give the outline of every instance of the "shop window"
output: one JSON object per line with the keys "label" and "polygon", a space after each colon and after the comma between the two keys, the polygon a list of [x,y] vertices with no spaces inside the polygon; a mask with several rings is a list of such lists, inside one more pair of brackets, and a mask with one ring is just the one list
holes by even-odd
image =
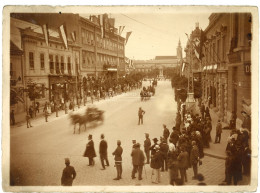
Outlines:
{"label": "shop window", "polygon": [[68,64],[67,62],[68,66],[68,72],[71,76],[72,72],[71,69],[72,71],[71,66],[71,59],[72,58],[68,57]]}

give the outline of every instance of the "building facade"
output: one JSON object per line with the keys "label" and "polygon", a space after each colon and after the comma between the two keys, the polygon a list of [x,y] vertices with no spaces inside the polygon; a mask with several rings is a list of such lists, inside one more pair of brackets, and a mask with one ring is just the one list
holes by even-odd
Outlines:
{"label": "building facade", "polygon": [[[11,87],[20,87],[19,92],[23,100],[15,104],[11,104],[11,109],[14,109],[16,117],[19,110],[24,109],[22,117],[25,119],[25,114],[29,106],[39,102],[41,109],[47,101],[59,104],[69,100],[77,103],[78,99],[82,99],[84,94],[83,83],[93,78],[105,77],[115,78],[125,75],[126,71],[125,58],[125,39],[117,34],[117,30],[111,22],[112,18],[108,18],[108,14],[103,14],[103,24],[100,20],[100,16],[92,16],[88,19],[75,14],[52,14],[16,13],[11,15],[11,20],[10,24],[11,32],[11,50],[10,59]],[[28,96],[28,87],[33,84],[36,85],[35,89],[41,92],[33,102]],[[13,89],[15,93],[17,88]]]}
{"label": "building facade", "polygon": [[149,72],[153,70],[154,69],[160,69],[173,68],[177,66],[180,66],[182,62],[182,49],[180,39],[178,45],[178,46],[176,49],[177,55],[175,56],[156,56],[155,59],[149,60],[134,60],[133,63],[135,70],[135,72]]}
{"label": "building facade", "polygon": [[210,15],[208,27],[204,31],[206,39],[203,49],[204,56],[202,60],[203,70],[202,76],[203,98],[218,114],[222,121],[229,121],[232,112],[236,113],[237,117],[237,127],[241,125],[243,118],[241,111],[245,111],[249,115],[251,115],[251,70],[251,24],[251,13],[215,13]]}

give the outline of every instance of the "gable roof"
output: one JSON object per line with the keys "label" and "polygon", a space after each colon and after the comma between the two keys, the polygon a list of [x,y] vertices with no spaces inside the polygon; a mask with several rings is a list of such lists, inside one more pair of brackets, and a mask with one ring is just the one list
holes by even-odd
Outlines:
{"label": "gable roof", "polygon": [[13,55],[22,55],[23,53],[23,51],[16,46],[13,42],[14,41],[10,41],[10,54]]}

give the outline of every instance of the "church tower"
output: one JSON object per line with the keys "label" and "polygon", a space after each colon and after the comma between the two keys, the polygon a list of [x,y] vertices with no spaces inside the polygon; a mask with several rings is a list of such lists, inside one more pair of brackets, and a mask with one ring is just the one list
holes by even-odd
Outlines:
{"label": "church tower", "polygon": [[180,39],[179,40],[179,41],[177,49],[177,57],[178,59],[182,59],[182,49]]}

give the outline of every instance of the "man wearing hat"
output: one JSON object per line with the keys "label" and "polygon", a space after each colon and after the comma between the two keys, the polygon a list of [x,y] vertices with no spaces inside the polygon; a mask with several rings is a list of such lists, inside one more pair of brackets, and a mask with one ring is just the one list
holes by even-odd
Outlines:
{"label": "man wearing hat", "polygon": [[117,142],[117,146],[116,150],[111,154],[115,156],[114,161],[115,159],[115,165],[117,172],[117,176],[118,177],[114,178],[114,180],[118,180],[122,179],[122,156],[123,150],[121,146],[121,142],[119,139]]}
{"label": "man wearing hat", "polygon": [[136,147],[136,140],[132,140],[133,145],[132,148],[135,149]]}
{"label": "man wearing hat", "polygon": [[147,133],[145,133],[145,136],[146,138],[144,142],[144,149],[146,156],[146,164],[149,164],[150,162],[150,153],[151,141],[149,137],[149,134]]}
{"label": "man wearing hat", "polygon": [[109,166],[109,164],[107,156],[107,146],[108,148],[106,140],[104,140],[104,134],[101,134],[101,139],[99,148],[100,158],[103,169],[104,171],[105,167],[104,161],[106,161],[106,165]]}
{"label": "man wearing hat", "polygon": [[155,148],[155,152],[154,155],[151,156],[151,168],[153,169],[152,172],[152,183],[156,183],[156,184],[160,183],[160,169],[162,166],[162,156],[160,151],[160,147],[159,145],[155,145],[154,150]]}
{"label": "man wearing hat", "polygon": [[89,165],[87,166],[94,166],[95,162],[94,161],[94,157],[96,157],[96,151],[95,153],[94,143],[92,139],[92,135],[90,134],[88,137],[89,142],[87,143],[86,148],[84,155],[84,157],[88,157],[89,159]]}
{"label": "man wearing hat", "polygon": [[133,169],[132,172],[132,179],[136,178],[135,175],[135,174],[138,170],[138,179],[141,180],[142,180],[142,172],[144,163],[144,159],[145,159],[143,151],[140,149],[140,145],[138,142],[135,146],[135,148],[133,149],[131,154],[132,158]]}
{"label": "man wearing hat", "polygon": [[158,139],[156,138],[153,139],[154,144],[150,147],[151,152],[151,156],[153,156],[154,155],[156,151],[155,150],[155,146],[158,145]]}
{"label": "man wearing hat", "polygon": [[66,167],[63,170],[62,176],[61,179],[61,185],[66,186],[72,186],[73,180],[75,179],[76,175],[76,173],[74,167],[70,166],[70,162],[69,158],[65,158],[65,163]]}

